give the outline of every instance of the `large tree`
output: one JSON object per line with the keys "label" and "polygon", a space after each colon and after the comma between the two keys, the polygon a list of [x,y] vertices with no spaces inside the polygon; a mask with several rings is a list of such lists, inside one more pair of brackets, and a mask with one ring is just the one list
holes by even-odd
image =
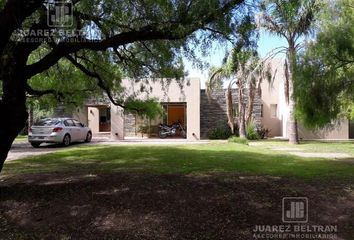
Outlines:
{"label": "large tree", "polygon": [[336,0],[324,6],[323,12],[320,16],[316,38],[306,46],[304,53],[300,55],[297,70],[297,79],[295,83],[295,92],[297,96],[297,115],[308,128],[323,128],[334,124],[340,118],[350,118],[354,119],[354,0]]}
{"label": "large tree", "polygon": [[[110,75],[103,69],[99,68],[97,63],[115,62],[121,71],[127,76],[147,77],[168,75],[173,78],[181,72],[173,66],[180,66],[180,54],[185,52],[188,57],[194,58],[193,50],[199,42],[205,49],[211,41],[217,39],[220,34],[229,33],[231,28],[237,26],[237,18],[242,18],[241,4],[243,0],[194,0],[165,0],[161,1],[151,0],[124,0],[120,1],[108,0],[74,0],[67,5],[63,5],[63,1],[25,0],[0,0],[0,70],[1,90],[0,110],[1,114],[0,123],[0,171],[13,141],[20,130],[24,127],[27,118],[26,103],[26,98],[29,94],[39,96],[47,94],[63,95],[59,82],[67,79],[52,79],[54,88],[34,88],[31,79],[39,75],[49,75],[54,66],[58,71],[69,64],[89,77],[95,80],[97,86],[104,90],[113,103],[125,108],[125,102],[120,98],[116,98],[111,89],[120,90],[120,80],[109,81]],[[72,18],[67,18],[67,14],[72,14]],[[85,86],[82,91],[91,89]],[[72,32],[79,29],[82,32]]]}
{"label": "large tree", "polygon": [[302,46],[303,37],[309,34],[317,12],[319,8],[318,1],[314,0],[265,0],[261,2],[261,13],[259,16],[259,23],[260,27],[271,33],[284,38],[287,42],[288,46],[286,47],[287,61],[285,69],[286,83],[285,87],[286,91],[286,99],[288,100],[289,110],[288,130],[287,131],[289,139],[289,143],[296,144],[299,142],[297,122],[295,114],[295,106],[294,83],[297,53]]}

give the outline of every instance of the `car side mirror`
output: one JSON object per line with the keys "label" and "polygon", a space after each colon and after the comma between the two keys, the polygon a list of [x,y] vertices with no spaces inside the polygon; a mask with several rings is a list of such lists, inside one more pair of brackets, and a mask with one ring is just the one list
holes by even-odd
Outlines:
{"label": "car side mirror", "polygon": [[80,122],[81,127],[85,127],[85,124],[81,123]]}

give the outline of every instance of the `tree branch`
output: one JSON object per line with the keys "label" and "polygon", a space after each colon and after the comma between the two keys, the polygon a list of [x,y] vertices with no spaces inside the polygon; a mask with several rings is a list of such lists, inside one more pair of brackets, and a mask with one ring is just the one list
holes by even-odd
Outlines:
{"label": "tree branch", "polygon": [[25,70],[27,78],[29,78],[37,74],[46,70],[52,66],[57,62],[63,57],[66,57],[69,53],[74,53],[82,49],[85,49],[97,51],[103,51],[109,48],[115,48],[119,46],[131,43],[138,41],[151,40],[156,40],[163,39],[174,40],[182,38],[175,33],[173,33],[170,29],[158,30],[154,29],[151,25],[140,30],[136,31],[125,32],[104,40],[99,41],[95,41],[81,38],[82,42],[62,42],[57,45],[52,51],[43,58],[37,62],[31,65],[26,66],[26,70]]}
{"label": "tree branch", "polygon": [[[110,90],[106,85],[105,87],[104,81],[98,73],[94,72],[93,72],[88,69],[83,65],[78,62],[72,57],[69,55],[65,57],[71,62],[71,63],[85,74],[90,77],[97,79],[98,83],[98,86],[103,90],[104,90],[107,95],[107,96],[111,102],[115,105],[124,108],[122,109],[126,109],[126,106],[123,105],[123,103],[119,102],[116,101],[112,95],[111,91]],[[134,110],[138,110],[136,109],[131,109]]]}
{"label": "tree branch", "polygon": [[[76,52],[82,49],[86,49],[96,51],[103,51],[109,48],[116,48],[120,46],[139,41],[158,40],[175,40],[182,39],[216,19],[225,12],[231,10],[234,6],[243,2],[243,0],[231,0],[226,2],[223,6],[208,14],[200,17],[194,16],[194,19],[186,23],[167,23],[164,25],[160,23],[156,23],[148,25],[139,29],[121,33],[106,39],[96,41],[88,39],[73,39],[74,40],[81,40],[78,42],[69,42],[71,39],[67,39],[68,41],[59,43],[49,54],[37,62],[26,67],[25,72],[27,79],[37,74],[46,70],[52,66],[63,57]],[[181,25],[185,27],[185,30],[181,32],[175,29],[180,29]]]}
{"label": "tree branch", "polygon": [[63,94],[57,91],[52,89],[42,90],[33,89],[32,87],[27,84],[26,85],[26,92],[31,95],[34,96],[40,97],[42,96],[51,94],[55,96],[56,97],[63,97]]}

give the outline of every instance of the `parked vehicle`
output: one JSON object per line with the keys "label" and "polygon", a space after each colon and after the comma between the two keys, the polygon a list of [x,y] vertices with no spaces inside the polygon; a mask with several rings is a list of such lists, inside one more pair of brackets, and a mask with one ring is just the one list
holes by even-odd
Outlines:
{"label": "parked vehicle", "polygon": [[83,124],[76,120],[71,118],[47,118],[41,120],[36,123],[29,129],[28,140],[32,146],[36,148],[40,146],[41,143],[60,143],[64,146],[68,146],[73,142],[79,142],[81,141],[90,142],[92,138],[92,133],[90,129]]}
{"label": "parked vehicle", "polygon": [[183,128],[180,122],[176,122],[178,123],[175,123],[170,126],[166,124],[159,124],[159,137],[161,138],[165,138],[168,136],[174,136],[178,135],[183,137],[184,139],[186,136],[186,132]]}

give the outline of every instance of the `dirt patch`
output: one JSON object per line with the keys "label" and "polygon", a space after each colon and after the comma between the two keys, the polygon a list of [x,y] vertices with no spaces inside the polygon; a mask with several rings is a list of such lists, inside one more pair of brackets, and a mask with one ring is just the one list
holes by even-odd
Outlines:
{"label": "dirt patch", "polygon": [[283,224],[281,218],[282,198],[286,196],[304,196],[309,198],[309,223],[318,225],[323,224],[338,224],[339,236],[343,239],[354,239],[354,182],[340,183],[335,181],[317,182],[305,182],[300,180],[257,176],[240,176],[232,174],[184,175],[152,175],[132,173],[128,174],[71,174],[40,174],[15,177],[0,177],[0,239],[171,239],[252,239],[254,225],[276,225]]}

